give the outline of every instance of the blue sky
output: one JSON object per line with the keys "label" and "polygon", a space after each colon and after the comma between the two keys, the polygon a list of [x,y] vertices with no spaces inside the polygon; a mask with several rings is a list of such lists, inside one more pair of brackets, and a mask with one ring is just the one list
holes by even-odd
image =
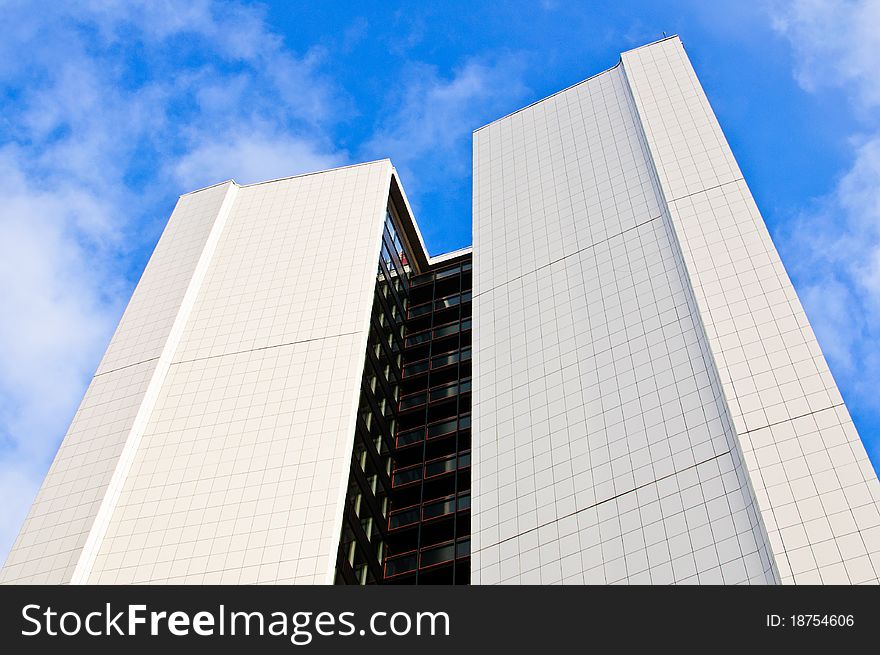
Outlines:
{"label": "blue sky", "polygon": [[399,170],[432,254],[470,243],[470,142],[472,129],[616,64],[620,52],[673,33],[680,34],[797,288],[876,468],[880,463],[880,143],[880,0],[765,2],[507,2],[395,3],[294,3],[93,1],[45,4],[0,0],[4,23],[0,45],[0,301],[0,555],[4,558],[179,193],[230,178],[249,182],[389,156]]}

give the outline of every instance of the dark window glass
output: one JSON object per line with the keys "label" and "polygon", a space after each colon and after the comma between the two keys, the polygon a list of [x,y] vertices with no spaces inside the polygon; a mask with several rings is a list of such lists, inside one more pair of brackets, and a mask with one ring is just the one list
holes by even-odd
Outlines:
{"label": "dark window glass", "polygon": [[430,392],[430,400],[433,401],[439,400],[457,395],[460,386],[454,383],[453,385],[432,389]]}
{"label": "dark window glass", "polygon": [[430,313],[432,310],[432,304],[430,303],[423,304],[409,308],[409,317],[415,317]]}
{"label": "dark window glass", "polygon": [[455,431],[456,427],[456,419],[445,421],[428,426],[428,436],[429,438],[438,436]]}
{"label": "dark window glass", "polygon": [[421,479],[422,469],[421,471],[421,466],[410,468],[394,472],[393,477],[393,485],[398,486],[414,482]]}
{"label": "dark window glass", "polygon": [[417,566],[417,555],[414,553],[412,554],[386,559],[385,573],[388,577],[415,570]]}
{"label": "dark window glass", "polygon": [[439,310],[459,305],[462,301],[461,297],[458,294],[443,298],[435,301],[434,306],[435,310]]}
{"label": "dark window glass", "polygon": [[423,567],[431,566],[452,560],[455,555],[455,548],[453,544],[445,544],[447,545],[437,546],[423,550],[421,554],[421,561],[420,565]]}
{"label": "dark window glass", "polygon": [[421,427],[399,433],[396,440],[398,446],[403,446],[421,441],[424,437],[424,428]]}
{"label": "dark window glass", "polygon": [[425,466],[425,477],[430,477],[439,475],[456,470],[456,457],[452,455],[452,457],[437,461],[427,463]]}
{"label": "dark window glass", "polygon": [[403,371],[403,376],[409,376],[426,371],[429,367],[429,364],[427,360],[423,361],[405,365]]}
{"label": "dark window glass", "polygon": [[[446,582],[467,582],[468,566],[460,561],[461,571],[453,575],[452,561],[469,557],[470,499],[470,411],[472,339],[471,303],[473,294],[470,262],[459,261],[440,270],[411,277],[401,294],[408,306],[398,365],[400,392],[390,406],[393,411],[400,411],[401,430],[395,433],[397,449],[390,477],[389,500],[391,512],[385,520],[389,528],[386,552],[393,554],[385,560],[385,574],[400,581],[415,582],[414,568],[433,567],[425,576],[424,583]],[[395,247],[386,234],[385,241],[391,260],[395,259]]]}
{"label": "dark window glass", "polygon": [[454,497],[448,499],[426,503],[423,508],[423,518],[425,520],[449,514],[455,511],[456,501]]}
{"label": "dark window glass", "polygon": [[424,404],[426,401],[426,393],[420,393],[409,396],[402,398],[400,402],[400,409],[402,410],[418,406]]}
{"label": "dark window glass", "polygon": [[435,274],[437,279],[441,279],[453,276],[459,274],[461,267],[457,266],[452,268],[440,271]]}
{"label": "dark window glass", "polygon": [[398,528],[418,522],[419,518],[419,511],[417,507],[406,510],[404,510],[389,516],[389,528],[392,529]]}
{"label": "dark window glass", "polygon": [[452,324],[435,328],[434,332],[433,334],[434,338],[438,338],[459,332],[459,325],[457,322]]}
{"label": "dark window glass", "polygon": [[453,364],[459,361],[459,354],[458,352],[450,354],[437,356],[432,358],[431,363],[431,368],[438,368],[449,365]]}
{"label": "dark window glass", "polygon": [[429,341],[431,338],[431,331],[427,331],[422,333],[409,336],[407,336],[406,341],[406,347],[417,345]]}

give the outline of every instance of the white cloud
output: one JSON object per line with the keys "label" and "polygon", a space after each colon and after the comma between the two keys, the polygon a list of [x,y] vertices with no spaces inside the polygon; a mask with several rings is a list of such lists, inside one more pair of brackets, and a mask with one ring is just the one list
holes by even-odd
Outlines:
{"label": "white cloud", "polygon": [[877,69],[878,55],[880,51],[880,3],[876,0],[797,0],[778,5],[774,20],[774,28],[789,39],[796,55],[795,72],[798,82],[806,89],[812,91],[827,87],[847,87],[854,92],[858,101],[868,108],[880,105],[880,76]]}
{"label": "white cloud", "polygon": [[109,214],[111,208],[75,185],[57,185],[48,190],[33,185],[24,176],[12,152],[6,150],[0,153],[0,179],[4,199],[0,219],[0,341],[0,487],[6,492],[0,518],[0,553],[4,552],[17,533],[29,503],[81,397],[84,381],[95,365],[120,311],[120,277],[108,257],[107,243],[116,242]]}
{"label": "white cloud", "polygon": [[233,177],[246,182],[344,163],[347,155],[331,148],[321,129],[347,111],[345,100],[320,73],[323,54],[319,48],[297,57],[265,24],[261,11],[235,3],[94,1],[38,7],[28,2],[4,2],[4,36],[0,41],[0,97],[5,102],[0,118],[0,317],[0,489],[5,501],[0,517],[0,561],[8,549],[114,328],[132,286],[131,271],[139,269],[178,193]]}
{"label": "white cloud", "polygon": [[[528,91],[522,79],[525,66],[521,56],[505,55],[489,60],[482,58],[469,59],[448,78],[441,77],[435,67],[422,64],[413,65],[401,81],[402,94],[392,97],[384,120],[366,146],[367,158],[390,157],[395,165],[404,172],[406,186],[410,191],[418,184],[430,184],[434,171],[442,171],[445,179],[451,173],[462,178],[470,173],[471,132],[489,121],[513,109]],[[417,180],[406,171],[422,163]]]}
{"label": "white cloud", "polygon": [[220,135],[195,147],[173,164],[173,173],[182,188],[196,189],[230,177],[243,184],[289,176],[301,173],[326,169],[346,163],[347,159],[343,153],[332,153],[305,138],[294,138],[285,134],[255,127],[246,132],[231,132]]}
{"label": "white cloud", "polygon": [[868,364],[880,350],[880,216],[880,138],[876,137],[857,147],[855,163],[839,181],[833,193],[819,200],[795,219],[784,232],[783,245],[794,274],[804,285],[803,298],[827,356],[835,365],[835,371],[846,374],[852,387],[859,390],[863,401],[873,402],[880,409],[875,390],[876,380],[864,375],[864,371],[874,370]]}
{"label": "white cloud", "polygon": [[[880,383],[880,207],[880,71],[877,55],[880,50],[880,4],[877,0],[843,1],[802,0],[775,6],[774,27],[790,41],[795,55],[795,77],[804,89],[816,93],[829,90],[846,95],[864,129],[851,137],[854,158],[848,170],[842,174],[832,192],[805,209],[780,231],[780,246],[801,291],[801,296],[825,352],[853,407],[880,420],[880,397],[875,390]],[[862,434],[875,462],[880,462],[880,441],[873,434]],[[840,111],[847,111],[847,103],[840,103]]]}

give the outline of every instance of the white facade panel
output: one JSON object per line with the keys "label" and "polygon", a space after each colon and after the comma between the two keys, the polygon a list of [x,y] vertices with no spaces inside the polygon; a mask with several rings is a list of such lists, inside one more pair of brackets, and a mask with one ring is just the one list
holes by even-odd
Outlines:
{"label": "white facade panel", "polygon": [[230,191],[231,183],[225,183],[196,194],[181,197],[162,235],[44,481],[0,574],[0,582],[64,583],[71,580],[112,483],[120,468],[121,458],[148,400],[149,388],[162,384],[159,360],[218,214]]}
{"label": "white facade panel", "polygon": [[[474,263],[475,282],[473,576],[474,582],[714,582],[877,583],[880,569],[880,486],[796,295],[728,145],[677,36],[627,53],[616,67],[475,132]],[[667,524],[666,509],[683,510],[685,524]],[[707,483],[702,472],[710,462],[715,478]]]}
{"label": "white facade panel", "polygon": [[69,582],[108,486],[155,369],[155,359],[93,378],[9,554],[0,575],[0,581],[7,583],[57,584]]}
{"label": "white facade panel", "polygon": [[381,240],[392,173],[388,160],[244,187],[227,183],[182,196],[149,263],[4,568],[3,582],[98,583],[130,582],[329,583],[333,580]]}
{"label": "white facade panel", "polygon": [[877,583],[880,576],[880,486],[810,326],[758,210],[678,37],[623,54],[622,62],[692,284],[697,303],[783,582],[808,583]]}
{"label": "white facade panel", "polygon": [[96,373],[98,375],[124,367],[158,358],[163,351],[175,320],[179,315],[182,303],[223,203],[235,192],[233,182],[225,182],[195,193],[181,196],[135,290]]}
{"label": "white facade panel", "polygon": [[472,578],[475,583],[728,583],[776,581],[775,573],[688,279],[644,142],[623,71],[618,67],[475,132],[474,263],[474,414]]}
{"label": "white facade panel", "polygon": [[97,560],[91,581],[103,583],[141,582],[200,583],[332,583],[355,428],[355,422],[380,243],[391,178],[391,165],[386,161],[241,188],[176,355],[169,378],[158,401]]}

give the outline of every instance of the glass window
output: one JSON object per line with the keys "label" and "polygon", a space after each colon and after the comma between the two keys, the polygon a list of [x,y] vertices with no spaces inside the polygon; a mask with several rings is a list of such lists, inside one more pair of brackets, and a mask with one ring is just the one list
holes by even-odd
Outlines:
{"label": "glass window", "polygon": [[431,547],[422,551],[421,556],[420,566],[425,567],[443,563],[450,561],[455,557],[455,549],[454,544],[446,544],[444,545]]}
{"label": "glass window", "polygon": [[428,426],[428,437],[430,438],[454,432],[456,428],[456,420],[454,419],[433,424]]}
{"label": "glass window", "polygon": [[422,475],[422,471],[421,466],[417,466],[411,468],[400,470],[393,473],[393,479],[392,484],[396,487],[420,480]]}
{"label": "glass window", "polygon": [[434,306],[435,310],[439,310],[459,305],[461,301],[461,297],[457,294],[448,297],[439,299],[435,301]]}
{"label": "glass window", "polygon": [[403,410],[418,406],[424,404],[426,401],[426,393],[418,393],[402,398],[400,402],[400,409]]}
{"label": "glass window", "polygon": [[456,456],[452,456],[441,460],[426,463],[425,468],[425,477],[431,477],[454,471],[456,468]]}
{"label": "glass window", "polygon": [[387,559],[385,565],[385,575],[388,577],[416,570],[417,564],[417,553],[404,555]]}
{"label": "glass window", "polygon": [[441,279],[449,277],[456,275],[460,273],[461,268],[460,266],[456,266],[451,268],[436,272],[436,279]]}
{"label": "glass window", "polygon": [[419,521],[419,511],[418,507],[408,509],[389,515],[389,528],[393,529],[416,523]]}
{"label": "glass window", "polygon": [[421,441],[424,437],[424,428],[421,427],[399,433],[396,439],[398,447],[407,445]]}
{"label": "glass window", "polygon": [[411,376],[428,370],[429,366],[428,359],[423,361],[405,365],[403,371],[403,376]]}
{"label": "glass window", "polygon": [[409,317],[412,318],[430,313],[432,310],[432,305],[430,302],[424,304],[409,308]]}
{"label": "glass window", "polygon": [[429,341],[431,338],[431,331],[426,331],[424,332],[408,336],[407,335],[406,342],[406,346],[408,347],[420,344]]}
{"label": "glass window", "polygon": [[403,253],[404,249],[395,225],[392,214],[389,210],[386,210],[386,228],[388,231],[390,239],[400,254]]}
{"label": "glass window", "polygon": [[431,361],[431,368],[437,368],[453,364],[459,361],[459,354],[458,352],[446,355],[441,355],[433,357]]}
{"label": "glass window", "polygon": [[447,499],[426,503],[423,507],[423,519],[425,520],[449,514],[454,512],[456,507],[456,500],[454,497]]}
{"label": "glass window", "polygon": [[433,335],[434,339],[459,332],[459,325],[457,322],[452,324],[444,326],[439,327],[434,329]]}
{"label": "glass window", "polygon": [[430,391],[430,401],[435,401],[447,398],[452,397],[458,394],[458,384],[452,384],[452,385],[443,387],[435,388]]}
{"label": "glass window", "polygon": [[418,286],[432,282],[434,278],[434,273],[427,273],[425,274],[421,274],[413,277],[410,283],[414,286]]}

